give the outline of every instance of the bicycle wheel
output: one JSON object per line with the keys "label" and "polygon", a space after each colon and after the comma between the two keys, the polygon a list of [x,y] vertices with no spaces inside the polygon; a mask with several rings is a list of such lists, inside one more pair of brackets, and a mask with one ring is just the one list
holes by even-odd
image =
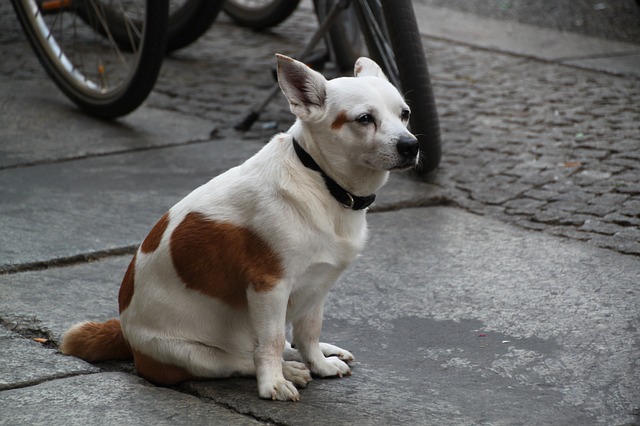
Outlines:
{"label": "bicycle wheel", "polygon": [[223,7],[224,12],[232,18],[237,24],[258,30],[262,30],[267,28],[276,26],[288,18],[295,10],[298,5],[300,0],[226,0]]}
{"label": "bicycle wheel", "polygon": [[[166,47],[166,54],[179,49],[194,42],[208,30],[216,19],[225,0],[170,0]],[[113,5],[106,4],[104,8],[103,16],[108,25],[109,35],[105,29],[100,27],[95,29],[104,36],[112,37],[121,49],[130,51],[131,47],[129,27],[132,23],[123,17]],[[91,22],[96,19],[91,8],[81,8],[78,12],[85,22]],[[133,18],[133,24],[141,27],[141,20]]]}
{"label": "bicycle wheel", "polygon": [[[125,115],[137,108],[146,98],[153,87],[162,63],[165,42],[168,0],[143,0],[135,1],[99,0],[76,1],[68,0],[13,0],[13,4],[27,38],[47,73],[63,93],[88,113],[101,118],[113,118]],[[128,52],[121,48],[111,35],[105,13],[107,9],[118,12],[122,21],[127,23],[127,30],[130,35]],[[96,19],[80,19],[79,14],[90,16]],[[100,32],[106,33],[107,37],[100,36]]]}
{"label": "bicycle wheel", "polygon": [[[328,35],[328,42],[333,52],[341,52],[342,56],[334,55],[339,68],[352,67],[358,56],[367,55],[380,65],[389,79],[404,95],[412,110],[410,122],[411,131],[417,136],[420,142],[420,164],[415,170],[417,175],[424,176],[436,169],[441,159],[441,143],[438,116],[423,48],[411,0],[396,0],[392,2],[376,0],[352,0],[351,6],[332,27]],[[326,14],[335,0],[316,0],[317,13],[320,19]],[[357,15],[357,23],[347,24],[351,19],[348,14]]]}
{"label": "bicycle wheel", "polygon": [[195,41],[209,29],[216,19],[225,1],[223,0],[187,0],[182,2],[174,0],[170,0],[169,21],[166,52],[170,52],[185,47]]}

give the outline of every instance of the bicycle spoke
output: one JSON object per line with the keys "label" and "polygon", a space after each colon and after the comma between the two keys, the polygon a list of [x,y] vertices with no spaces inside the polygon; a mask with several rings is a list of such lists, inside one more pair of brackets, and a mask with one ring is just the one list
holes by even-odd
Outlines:
{"label": "bicycle spoke", "polygon": [[[114,38],[110,28],[105,17],[104,9],[102,6],[102,2],[99,7],[95,1],[91,1],[91,5],[95,14],[105,33],[109,41],[110,47],[116,55],[122,64],[126,67],[129,72],[130,66],[127,60],[120,49]],[[98,69],[104,72],[104,69],[99,67]]]}
{"label": "bicycle spoke", "polygon": [[[357,3],[363,16],[363,21],[367,24],[363,31],[369,31],[369,34],[380,56],[381,64],[391,82],[397,87],[401,87],[398,70],[395,61],[392,49],[388,42],[388,38],[386,32],[380,26],[379,22],[370,6],[369,1],[365,0],[357,0]],[[380,7],[379,2],[376,6]]]}

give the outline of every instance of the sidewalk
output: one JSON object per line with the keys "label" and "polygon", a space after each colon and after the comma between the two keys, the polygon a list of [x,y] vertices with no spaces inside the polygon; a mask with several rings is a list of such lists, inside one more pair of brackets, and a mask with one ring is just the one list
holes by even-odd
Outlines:
{"label": "sidewalk", "polygon": [[396,175],[380,193],[369,217],[370,240],[362,256],[346,271],[327,301],[322,339],[350,350],[356,358],[351,378],[313,381],[294,405],[258,400],[255,379],[239,379],[189,383],[175,389],[155,388],[133,374],[131,363],[90,364],[59,354],[56,349],[65,328],[79,320],[102,320],[117,316],[117,291],[131,254],[156,220],[191,189],[255,153],[274,131],[261,126],[274,121],[286,129],[291,117],[280,98],[251,132],[241,137],[229,127],[269,86],[273,52],[297,52],[312,24],[308,7],[270,34],[257,34],[231,26],[225,17],[199,42],[166,60],[157,88],[144,107],[120,121],[107,123],[80,114],[46,78],[22,37],[7,5],[0,5],[0,51],[5,59],[0,65],[0,334],[0,424],[172,424],[470,424],[637,424],[640,413],[640,317],[640,170],[640,79],[622,71],[620,76],[560,64],[553,58],[542,60],[497,52],[495,46],[479,49],[447,35],[427,34],[425,44],[440,112],[445,143],[442,169],[427,183]]}

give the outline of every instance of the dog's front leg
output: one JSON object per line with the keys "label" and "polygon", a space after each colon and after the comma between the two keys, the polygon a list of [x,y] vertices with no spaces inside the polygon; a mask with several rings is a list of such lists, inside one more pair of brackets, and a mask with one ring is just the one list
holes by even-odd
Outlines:
{"label": "dog's front leg", "polygon": [[249,313],[255,336],[254,358],[259,395],[262,398],[276,400],[299,400],[299,394],[293,383],[285,378],[283,374],[283,361],[282,357],[285,346],[285,325],[288,296],[288,291],[285,285],[281,282],[273,288],[267,291],[255,291],[252,287],[247,291]]}
{"label": "dog's front leg", "polygon": [[309,368],[312,373],[321,377],[340,377],[351,374],[350,368],[345,361],[352,361],[353,357],[350,353],[335,346],[319,342],[322,326],[324,301],[317,305],[305,315],[300,318],[293,323],[293,341],[296,347],[299,351],[303,361]]}

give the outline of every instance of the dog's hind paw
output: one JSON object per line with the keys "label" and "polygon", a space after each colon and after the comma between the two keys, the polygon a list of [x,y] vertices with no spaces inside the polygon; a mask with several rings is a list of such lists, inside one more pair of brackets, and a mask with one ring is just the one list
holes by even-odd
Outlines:
{"label": "dog's hind paw", "polygon": [[283,361],[283,374],[285,378],[293,383],[297,387],[302,388],[306,387],[308,383],[312,380],[311,374],[309,370],[305,364],[299,362],[291,361]]}
{"label": "dog's hind paw", "polygon": [[336,357],[343,361],[347,363],[354,361],[354,356],[348,351],[327,343],[323,343],[319,343],[321,351],[325,357]]}
{"label": "dog's hind paw", "polygon": [[324,358],[322,362],[317,362],[310,365],[310,369],[312,373],[320,377],[338,377],[342,378],[344,376],[351,375],[351,370],[349,366],[343,361],[334,356],[327,357],[329,358]]}

